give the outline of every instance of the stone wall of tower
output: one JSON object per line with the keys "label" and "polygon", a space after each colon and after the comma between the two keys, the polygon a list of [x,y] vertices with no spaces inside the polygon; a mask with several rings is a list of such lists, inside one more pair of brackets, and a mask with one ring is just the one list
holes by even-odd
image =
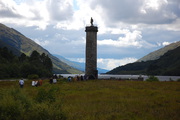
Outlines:
{"label": "stone wall of tower", "polygon": [[88,75],[90,79],[96,79],[98,78],[97,63],[97,37],[98,27],[94,26],[87,26],[85,31],[86,33],[86,64],[85,73],[87,77]]}

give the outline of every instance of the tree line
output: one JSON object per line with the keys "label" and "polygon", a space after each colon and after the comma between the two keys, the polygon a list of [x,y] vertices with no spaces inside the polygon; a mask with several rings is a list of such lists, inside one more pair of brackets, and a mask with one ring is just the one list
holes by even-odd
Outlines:
{"label": "tree line", "polygon": [[27,56],[27,55],[23,53],[19,56],[14,55],[11,51],[7,50],[9,49],[5,47],[4,48],[0,48],[0,79],[7,78],[17,78],[22,77],[27,78],[29,74],[30,75],[37,75],[40,77],[48,77],[52,75],[52,67],[53,67],[51,59],[44,53],[41,54],[36,51],[33,51],[30,56]]}

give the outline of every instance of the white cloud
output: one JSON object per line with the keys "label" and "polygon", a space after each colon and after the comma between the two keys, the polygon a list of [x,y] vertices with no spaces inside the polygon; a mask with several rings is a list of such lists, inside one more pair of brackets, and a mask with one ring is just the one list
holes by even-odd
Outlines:
{"label": "white cloud", "polygon": [[[97,61],[97,66],[100,68],[108,70],[111,70],[119,66],[126,65],[124,64],[132,63],[138,60],[135,58],[127,58],[119,59],[105,58],[107,59],[102,58],[98,58]],[[83,63],[85,63],[85,58],[68,58],[69,60],[78,62]]]}
{"label": "white cloud", "polygon": [[144,3],[143,7],[141,8],[144,9],[146,12],[145,8],[146,9],[159,10],[161,6],[169,4],[168,3],[168,1],[166,0],[145,0]]}
{"label": "white cloud", "polygon": [[18,12],[16,3],[14,1],[8,0],[6,1],[0,1],[0,15],[1,17],[5,17],[6,19],[6,17],[10,19],[11,18],[18,18],[22,16],[18,13]]}
{"label": "white cloud", "polygon": [[125,34],[129,32],[129,30],[127,29],[123,29],[115,28],[111,30],[111,34]]}
{"label": "white cloud", "polygon": [[169,45],[171,43],[169,42],[163,42],[162,45],[165,46]]}
{"label": "white cloud", "polygon": [[173,22],[180,17],[179,13],[176,11],[180,11],[180,4],[179,0],[167,1],[169,0],[135,0],[113,0],[113,2],[109,0],[97,1],[94,0],[91,6],[93,6],[92,8],[100,7],[101,9],[101,11],[96,11],[104,18],[105,24],[106,22],[106,27],[112,27],[116,28],[121,26],[122,23],[129,25],[132,24],[145,24],[149,25],[156,24],[168,24]]}
{"label": "white cloud", "polygon": [[106,39],[108,40],[99,40],[97,41],[98,45],[107,45],[119,47],[127,47],[131,46],[142,47],[142,38],[141,31],[134,30],[136,31],[131,32],[127,30],[125,31],[122,31],[123,34],[123,32],[125,33],[124,35],[126,36],[122,37],[119,37],[118,40]]}
{"label": "white cloud", "polygon": [[172,25],[168,25],[167,23],[173,23],[178,26],[177,18],[180,17],[178,10],[180,10],[180,3],[176,0],[171,1],[165,0],[140,0],[136,1],[132,0],[114,0],[113,2],[109,0],[98,1],[96,0],[87,0],[89,1],[81,0],[26,0],[18,1],[14,2],[13,0],[5,0],[0,2],[0,16],[3,17],[0,22],[5,23],[11,23],[23,25],[28,26],[36,26],[40,29],[44,30],[48,25],[52,24],[56,25],[57,28],[67,30],[73,30],[71,29],[78,30],[83,28],[89,23],[90,17],[93,17],[95,22],[99,27],[99,34],[103,34],[109,31],[113,33],[117,33],[117,29],[120,28],[126,27],[126,29],[132,26],[136,26],[137,29],[139,27],[134,24],[166,24],[166,27],[173,29]]}
{"label": "white cloud", "polygon": [[172,43],[171,42],[163,41],[165,42],[160,43],[162,42],[157,42],[157,45],[161,47],[162,45],[163,47],[168,45]]}
{"label": "white cloud", "polygon": [[116,59],[107,59],[99,58],[97,61],[98,67],[104,69],[111,70],[119,66],[120,66],[130,63],[137,61],[137,59],[135,58],[130,58]]}
{"label": "white cloud", "polygon": [[47,4],[46,2],[47,8],[48,9],[51,19],[52,20],[56,20],[58,23],[58,21],[62,21],[71,19],[72,14],[73,16],[73,11],[72,0],[47,0]]}
{"label": "white cloud", "polygon": [[34,1],[34,0],[22,2],[18,4],[11,0],[8,0],[4,1],[0,1],[0,5],[4,10],[0,9],[0,13],[2,13],[2,12],[7,15],[9,16],[7,17],[2,14],[0,14],[0,16],[3,18],[0,21],[0,22],[4,23],[8,23],[25,26],[37,26],[39,30],[40,29],[45,29],[48,24],[49,18],[47,10],[45,4],[46,1]]}
{"label": "white cloud", "polygon": [[35,26],[39,29],[43,30],[46,29],[47,26],[51,24],[55,24],[62,21],[70,20],[72,15],[73,15],[73,11],[72,0],[29,0],[18,2],[17,3],[12,0],[7,0],[3,1],[0,1],[0,17],[4,18],[0,20],[0,22],[5,23],[9,23],[22,25],[27,26]]}
{"label": "white cloud", "polygon": [[160,26],[159,25],[159,29],[166,29],[172,31],[180,31],[180,18],[177,19],[173,22],[171,24],[167,24]]}
{"label": "white cloud", "polygon": [[85,58],[67,58],[71,61],[80,62],[81,63],[85,63]]}
{"label": "white cloud", "polygon": [[38,39],[34,39],[35,42],[40,45],[44,47],[45,46],[49,44],[49,41],[47,40]]}
{"label": "white cloud", "polygon": [[71,19],[65,20],[67,21],[62,21],[58,22],[58,25],[57,23],[56,28],[67,30],[78,30],[83,29],[86,27],[84,26],[90,25],[90,18],[92,17],[94,20],[94,25],[98,25],[100,28],[99,33],[102,33],[103,29],[101,28],[104,28],[104,21],[101,15],[96,11],[101,11],[101,7],[97,7],[93,9],[90,7],[90,3],[94,0],[83,1],[85,0],[76,0],[78,7],[78,9],[74,10]]}

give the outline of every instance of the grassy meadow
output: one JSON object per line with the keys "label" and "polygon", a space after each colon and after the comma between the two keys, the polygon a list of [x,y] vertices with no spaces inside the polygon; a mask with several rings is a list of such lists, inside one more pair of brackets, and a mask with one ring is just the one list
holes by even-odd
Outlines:
{"label": "grassy meadow", "polygon": [[31,87],[31,81],[27,80],[25,84],[24,88],[19,88],[18,81],[0,81],[0,120],[66,120],[178,120],[180,117],[180,82],[154,82],[132,81],[103,80],[80,81],[78,82],[66,82],[65,80],[61,80],[56,84],[49,84],[47,80],[43,81],[43,85],[38,87]]}

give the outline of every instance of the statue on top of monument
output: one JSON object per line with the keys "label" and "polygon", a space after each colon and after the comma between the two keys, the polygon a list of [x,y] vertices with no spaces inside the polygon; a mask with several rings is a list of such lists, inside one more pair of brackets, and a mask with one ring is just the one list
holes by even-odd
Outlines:
{"label": "statue on top of monument", "polygon": [[93,26],[93,20],[91,16],[90,24],[91,22],[91,26]]}

